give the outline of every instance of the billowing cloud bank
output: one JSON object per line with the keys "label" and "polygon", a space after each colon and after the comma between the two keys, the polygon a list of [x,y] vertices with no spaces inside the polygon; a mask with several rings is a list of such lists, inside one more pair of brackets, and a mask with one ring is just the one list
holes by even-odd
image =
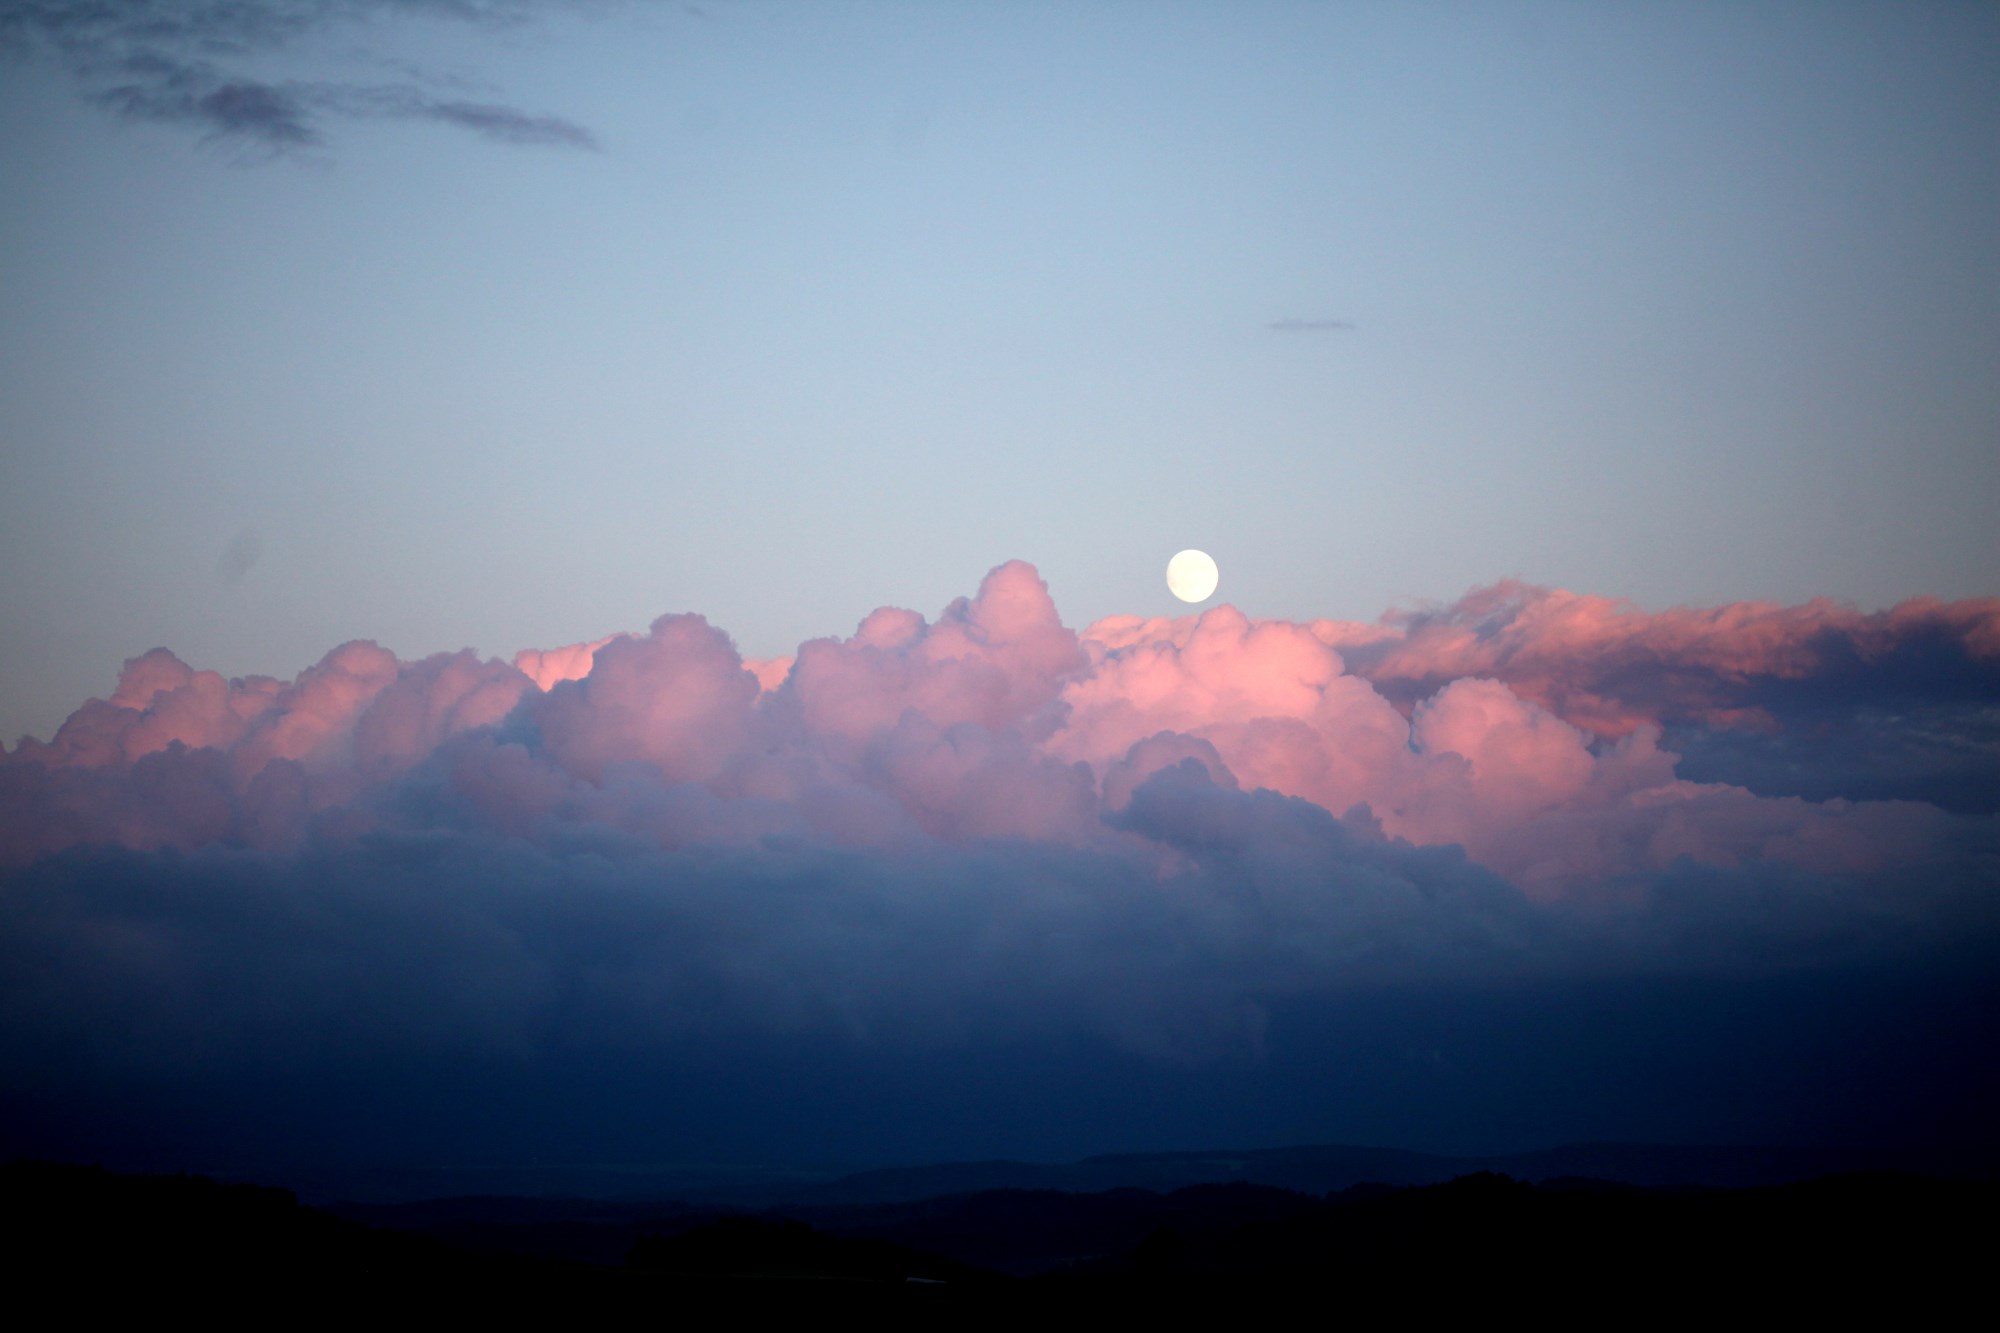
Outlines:
{"label": "billowing cloud bank", "polygon": [[[114,695],[0,757],[0,1054],[10,1071],[7,1131],[25,1144],[202,1142],[199,1129],[289,1147],[337,1105],[352,1156],[422,1154],[416,1127],[490,1152],[841,1153],[1076,1150],[1159,1137],[1911,1136],[1978,1124],[1989,1110],[1999,784],[2000,602],[1912,602],[1872,616],[1821,603],[1644,614],[1604,600],[1507,584],[1379,624],[1252,622],[1227,605],[1176,620],[1116,618],[1071,631],[1032,567],[1011,563],[937,618],[877,610],[848,639],[807,642],[790,662],[748,662],[699,615],[665,615],[648,632],[494,661],[464,653],[405,663],[370,643],[345,644],[291,682],[222,679],[158,650],[128,663]],[[1776,1064],[1746,1071],[1743,1042],[1784,1048]],[[1922,1021],[1934,1050],[1912,1054],[1903,1025]],[[1679,1110],[1660,1109],[1661,1079],[1681,1087]]]}

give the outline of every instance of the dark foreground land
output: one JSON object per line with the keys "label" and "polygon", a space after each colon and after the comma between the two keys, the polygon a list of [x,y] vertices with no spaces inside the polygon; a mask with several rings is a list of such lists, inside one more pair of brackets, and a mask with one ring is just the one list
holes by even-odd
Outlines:
{"label": "dark foreground land", "polygon": [[1938,1316],[1988,1306],[2000,1185],[1888,1173],[1851,1174],[1786,1185],[1731,1189],[1645,1189],[1580,1178],[1528,1184],[1489,1172],[1425,1187],[1356,1186],[1322,1195],[1244,1183],[1094,1192],[993,1190],[911,1202],[730,1212],[666,1203],[469,1199],[375,1210],[378,1225],[303,1205],[285,1191],[184,1176],[125,1176],[87,1167],[18,1162],[0,1168],[0,1200],[11,1236],[6,1271],[17,1292],[61,1295],[70,1311],[192,1303],[254,1316],[343,1303],[464,1310],[658,1315],[747,1304],[1045,1310],[1217,1304],[1246,1309],[1306,1298],[1330,1315],[1373,1317],[1525,1311],[1562,1323],[1681,1314]]}

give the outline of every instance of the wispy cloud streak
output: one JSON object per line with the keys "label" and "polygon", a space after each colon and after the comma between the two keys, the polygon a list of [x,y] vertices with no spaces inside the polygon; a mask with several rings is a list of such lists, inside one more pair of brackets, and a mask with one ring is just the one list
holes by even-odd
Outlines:
{"label": "wispy cloud streak", "polygon": [[493,27],[527,22],[537,7],[501,0],[491,3],[394,3],[348,0],[290,4],[235,0],[160,6],[137,0],[44,0],[15,7],[0,18],[0,46],[25,59],[42,50],[53,52],[85,88],[88,99],[125,119],[190,127],[209,143],[257,155],[278,156],[325,147],[327,117],[374,117],[432,121],[467,130],[497,142],[590,149],[597,145],[590,130],[561,117],[450,95],[415,73],[402,82],[270,79],[253,72],[262,57],[302,44],[336,25],[422,14],[451,21]]}

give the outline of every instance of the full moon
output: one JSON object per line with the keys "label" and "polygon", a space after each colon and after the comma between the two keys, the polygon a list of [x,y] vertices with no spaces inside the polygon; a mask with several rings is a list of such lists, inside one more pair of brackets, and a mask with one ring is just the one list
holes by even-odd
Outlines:
{"label": "full moon", "polygon": [[1167,567],[1166,579],[1170,591],[1181,600],[1192,603],[1204,601],[1215,592],[1219,578],[1218,566],[1210,556],[1200,550],[1188,549],[1181,551],[1172,557]]}

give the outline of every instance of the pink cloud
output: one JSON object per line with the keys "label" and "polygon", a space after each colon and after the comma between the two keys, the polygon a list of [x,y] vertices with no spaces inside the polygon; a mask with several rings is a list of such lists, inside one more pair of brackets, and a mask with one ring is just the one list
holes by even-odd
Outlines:
{"label": "pink cloud", "polygon": [[985,578],[976,597],[954,601],[933,626],[916,613],[887,607],[868,616],[849,640],[816,639],[801,646],[786,685],[809,732],[857,740],[895,725],[906,711],[915,711],[942,729],[969,722],[994,730],[1025,723],[1053,702],[1065,677],[1085,664],[1074,633],[1062,625],[1044,584],[1031,566],[1017,561],[996,568]]}
{"label": "pink cloud", "polygon": [[590,673],[597,651],[623,635],[611,635],[593,641],[546,650],[526,649],[516,654],[512,664],[545,692],[562,681],[579,679]]}
{"label": "pink cloud", "polygon": [[1251,620],[1230,605],[1175,619],[1118,617],[1072,632],[1033,567],[1013,561],[935,619],[892,607],[869,614],[850,637],[803,643],[795,657],[747,662],[724,633],[697,615],[662,616],[650,629],[493,662],[466,652],[404,663],[373,643],[344,644],[290,683],[197,671],[162,649],[128,662],[110,699],[84,704],[47,743],[30,741],[1,757],[0,854],[17,863],[82,841],[183,849],[220,841],[266,847],[407,824],[436,808],[507,838],[545,839],[566,828],[598,827],[671,847],[800,837],[851,848],[1000,840],[1076,847],[1125,845],[1133,835],[1118,821],[1143,785],[1169,772],[1200,774],[1217,791],[1265,790],[1311,803],[1413,844],[1453,844],[1542,898],[1581,893],[1688,858],[1720,866],[1776,860],[1829,873],[1919,851],[1940,827],[1930,806],[1763,799],[1740,787],[1682,780],[1658,723],[1695,715],[1719,726],[1779,717],[1763,683],[1853,691],[1904,672],[1914,681],[1991,670],[2000,602],[1913,602],[1869,617],[1822,601],[1792,608],[1747,605],[1648,616],[1618,602],[1508,584],[1374,626]]}
{"label": "pink cloud", "polygon": [[1381,627],[1360,627],[1320,621],[1328,641],[1345,644],[1351,667],[1407,707],[1452,680],[1476,675],[1497,679],[1575,725],[1602,736],[1616,736],[1679,716],[1723,726],[1774,726],[1756,687],[1761,682],[1799,682],[1834,673],[1894,672],[1900,656],[1938,646],[1989,668],[2000,659],[2000,597],[1945,603],[1933,598],[1912,599],[1882,612],[1867,613],[1824,599],[1790,607],[1758,602],[1647,614],[1624,601],[1506,582],[1473,591],[1447,607],[1388,616]]}
{"label": "pink cloud", "polygon": [[565,770],[592,782],[602,782],[613,764],[640,762],[656,765],[668,781],[696,781],[715,776],[748,734],[751,707],[761,689],[726,636],[696,615],[669,615],[656,620],[646,636],[617,638],[598,649],[588,676],[563,682],[529,705],[552,757]]}
{"label": "pink cloud", "polygon": [[744,659],[745,668],[757,679],[761,689],[766,692],[774,691],[780,687],[788,677],[795,659],[790,656],[763,659],[751,658]]}

